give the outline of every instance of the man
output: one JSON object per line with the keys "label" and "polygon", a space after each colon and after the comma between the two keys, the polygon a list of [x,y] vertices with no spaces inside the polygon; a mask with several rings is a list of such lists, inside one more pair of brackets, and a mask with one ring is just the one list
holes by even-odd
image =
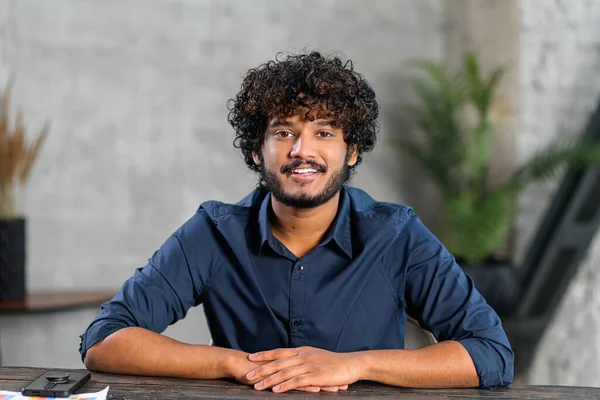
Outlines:
{"label": "man", "polygon": [[[259,173],[259,188],[235,205],[208,201],[162,245],[144,268],[138,269],[111,301],[107,303],[83,335],[80,350],[87,369],[107,372],[207,379],[231,378],[260,390],[338,391],[361,379],[406,387],[491,387],[508,385],[513,379],[513,354],[497,314],[488,306],[442,244],[424,226],[408,206],[376,202],[364,192],[346,185],[364,153],[373,149],[378,129],[378,107],[373,90],[351,64],[313,52],[272,61],[249,71],[236,98],[229,102],[229,121],[236,133],[235,145],[241,149],[248,167]],[[169,325],[184,317],[191,307],[203,304],[214,345],[187,345],[159,334]],[[438,339],[439,343],[416,350],[403,350],[407,314],[416,319]]]}

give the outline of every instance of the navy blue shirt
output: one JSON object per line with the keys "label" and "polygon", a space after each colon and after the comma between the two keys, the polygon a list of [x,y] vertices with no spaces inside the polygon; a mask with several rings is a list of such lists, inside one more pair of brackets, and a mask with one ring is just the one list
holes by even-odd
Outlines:
{"label": "navy blue shirt", "polygon": [[166,241],[143,268],[138,269],[112,300],[102,305],[102,310],[81,337],[80,351],[83,358],[90,347],[121,328],[137,326],[161,333],[170,325],[183,318],[191,307],[202,303],[214,345],[251,352],[287,347],[311,346],[337,352],[403,348],[407,314],[413,317],[439,341],[456,340],[464,346],[473,359],[482,387],[506,386],[513,380],[513,354],[497,314],[489,307],[446,249],[422,223],[411,208],[401,205],[377,202],[359,188],[342,189],[338,214],[324,241],[302,258],[298,258],[273,236],[269,221],[271,195],[255,191],[237,204],[229,204],[213,201],[203,203],[195,214]]}

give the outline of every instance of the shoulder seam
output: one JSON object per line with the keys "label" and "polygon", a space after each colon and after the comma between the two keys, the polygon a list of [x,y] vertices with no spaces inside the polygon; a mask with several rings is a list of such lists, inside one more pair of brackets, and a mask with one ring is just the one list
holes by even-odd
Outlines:
{"label": "shoulder seam", "polygon": [[381,219],[385,219],[392,218],[398,225],[398,227],[407,220],[411,214],[415,214],[411,207],[404,205],[390,205],[395,211],[387,215],[379,214],[375,213],[372,209],[370,210],[359,213],[360,217],[364,218]]}

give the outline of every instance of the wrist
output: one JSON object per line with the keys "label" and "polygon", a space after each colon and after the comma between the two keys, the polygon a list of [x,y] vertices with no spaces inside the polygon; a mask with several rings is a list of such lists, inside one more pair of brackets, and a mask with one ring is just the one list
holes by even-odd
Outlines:
{"label": "wrist", "polygon": [[234,374],[235,366],[239,357],[238,350],[228,349],[223,349],[223,353],[218,357],[217,362],[217,369],[221,378],[232,379],[234,378]]}
{"label": "wrist", "polygon": [[353,373],[356,381],[363,380],[369,380],[371,364],[372,357],[369,351],[361,351],[357,352],[351,353],[351,364],[353,367],[354,371]]}
{"label": "wrist", "polygon": [[240,362],[246,359],[248,354],[244,352],[238,350],[230,349],[226,349],[221,359],[218,367],[221,372],[222,378],[235,379],[239,378],[236,373],[239,369]]}

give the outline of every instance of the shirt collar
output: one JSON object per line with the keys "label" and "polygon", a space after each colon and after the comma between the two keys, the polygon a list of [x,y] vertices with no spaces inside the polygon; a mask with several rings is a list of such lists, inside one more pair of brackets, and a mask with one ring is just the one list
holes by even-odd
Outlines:
{"label": "shirt collar", "polygon": [[[340,195],[340,204],[337,215],[330,232],[321,245],[324,245],[333,240],[338,246],[348,257],[352,258],[352,241],[350,217],[350,200],[346,189],[342,187]],[[269,192],[264,198],[260,206],[258,215],[259,233],[259,252],[262,251],[263,245],[273,239],[272,230],[269,221],[270,204],[271,200],[271,195]]]}
{"label": "shirt collar", "polygon": [[345,187],[341,189],[340,198],[340,203],[336,219],[334,221],[332,237],[339,247],[346,253],[348,257],[352,258],[352,241],[350,217],[350,199],[347,191]]}
{"label": "shirt collar", "polygon": [[263,247],[273,236],[271,227],[269,221],[269,213],[271,198],[271,194],[267,193],[262,202],[259,211],[258,215],[259,233],[259,253],[261,252]]}

